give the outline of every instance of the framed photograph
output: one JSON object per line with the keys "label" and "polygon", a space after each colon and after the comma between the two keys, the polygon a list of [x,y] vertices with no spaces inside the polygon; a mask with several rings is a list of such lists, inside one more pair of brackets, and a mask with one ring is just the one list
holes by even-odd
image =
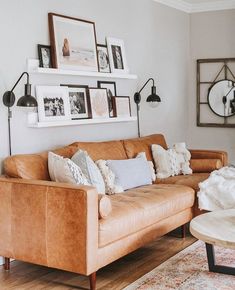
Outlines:
{"label": "framed photograph", "polygon": [[93,22],[75,18],[70,17],[52,13],[49,13],[49,27],[50,37],[52,52],[52,57],[53,67],[63,69],[73,70],[88,71],[93,71],[98,72],[98,68],[97,47],[96,38],[95,23]]}
{"label": "framed photograph", "polygon": [[126,96],[117,96],[119,97],[114,97],[115,101],[115,103],[116,113],[117,117],[130,117],[131,115],[130,97]]}
{"label": "framed photograph", "polygon": [[39,121],[42,122],[54,121],[63,120],[69,120],[70,118],[69,103],[68,92],[68,88],[66,87],[54,86],[36,86],[36,93],[38,104],[38,109]]}
{"label": "framed photograph", "polygon": [[46,45],[42,45],[38,44],[38,51],[39,63],[39,67],[48,68],[52,68],[51,50],[51,47]]}
{"label": "framed photograph", "polygon": [[106,89],[98,88],[89,88],[90,100],[91,102],[92,118],[95,119],[109,118],[109,109],[108,102],[107,91]]}
{"label": "framed photograph", "polygon": [[70,115],[72,120],[85,119],[87,119],[92,118],[90,101],[89,90],[88,86],[82,85],[67,85],[63,84],[60,86],[66,86],[68,89],[69,103]]}
{"label": "framed photograph", "polygon": [[105,88],[107,91],[108,101],[109,109],[109,113],[110,117],[116,117],[116,113],[115,106],[114,98],[113,97],[117,95],[116,87],[116,83],[115,82],[103,81],[98,81],[97,84],[98,88]]}
{"label": "framed photograph", "polygon": [[129,70],[127,64],[125,51],[124,44],[123,40],[118,39],[114,38],[107,38],[107,44],[110,62],[111,71],[114,73],[129,73]]}
{"label": "framed photograph", "polygon": [[105,73],[109,73],[111,72],[110,68],[110,64],[109,59],[107,45],[103,45],[97,44],[98,64],[99,62],[99,72]]}

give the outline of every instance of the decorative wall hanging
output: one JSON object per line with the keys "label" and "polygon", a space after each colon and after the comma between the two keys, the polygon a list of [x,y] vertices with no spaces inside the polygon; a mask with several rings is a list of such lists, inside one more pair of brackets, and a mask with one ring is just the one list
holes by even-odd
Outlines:
{"label": "decorative wall hanging", "polygon": [[202,127],[226,127],[231,128],[235,127],[235,58],[223,58],[221,59],[201,59],[197,60],[197,126]]}
{"label": "decorative wall hanging", "polygon": [[98,72],[97,46],[96,39],[95,23],[93,22],[79,19],[56,14],[52,13],[49,13],[49,28],[52,53],[53,67],[57,68],[74,70],[87,71],[93,71]]}

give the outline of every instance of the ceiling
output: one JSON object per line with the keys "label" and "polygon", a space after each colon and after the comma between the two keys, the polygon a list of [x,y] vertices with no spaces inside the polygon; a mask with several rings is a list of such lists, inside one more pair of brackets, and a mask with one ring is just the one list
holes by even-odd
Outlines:
{"label": "ceiling", "polygon": [[153,0],[155,1],[162,4],[169,6],[188,13],[193,13],[209,11],[215,11],[222,10],[235,9],[235,0]]}

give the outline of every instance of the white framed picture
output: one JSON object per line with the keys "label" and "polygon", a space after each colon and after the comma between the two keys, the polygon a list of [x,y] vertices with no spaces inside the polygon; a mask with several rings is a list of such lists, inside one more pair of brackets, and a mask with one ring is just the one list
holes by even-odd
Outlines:
{"label": "white framed picture", "polygon": [[36,93],[38,104],[38,110],[39,122],[57,121],[62,120],[67,120],[71,119],[70,117],[69,100],[68,93],[68,89],[67,87],[55,86],[36,86]]}
{"label": "white framed picture", "polygon": [[124,41],[119,39],[107,37],[107,44],[109,56],[111,72],[116,73],[129,73],[129,69],[127,64],[126,57],[125,49],[124,45]]}
{"label": "white framed picture", "polygon": [[117,96],[119,97],[114,97],[115,101],[116,115],[118,117],[130,117],[131,115],[130,97],[126,96]]}
{"label": "white framed picture", "polygon": [[98,119],[109,118],[109,108],[108,101],[107,90],[106,89],[98,88],[90,88],[89,90],[91,106],[92,116],[93,119]]}
{"label": "white framed picture", "polygon": [[90,21],[85,20],[52,13],[49,13],[49,24],[50,38],[52,50],[52,58],[53,66],[56,68],[72,70],[91,71],[98,72],[98,68],[97,47],[96,38],[95,23]]}

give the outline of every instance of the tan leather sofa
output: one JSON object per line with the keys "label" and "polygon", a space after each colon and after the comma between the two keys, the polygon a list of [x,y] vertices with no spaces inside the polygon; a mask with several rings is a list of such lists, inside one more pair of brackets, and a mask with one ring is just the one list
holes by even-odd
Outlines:
{"label": "tan leather sofa", "polygon": [[[60,269],[90,276],[91,289],[95,289],[96,271],[99,269],[149,242],[190,221],[194,215],[199,213],[195,193],[199,183],[207,178],[210,170],[216,169],[227,164],[227,153],[218,151],[192,150],[192,165],[195,171],[192,175],[171,177],[164,180],[157,180],[156,184],[133,189],[110,197],[112,204],[112,213],[105,219],[98,219],[98,196],[96,190],[91,187],[57,183],[50,181],[47,164],[47,152],[36,154],[12,156],[6,159],[4,164],[6,177],[0,179],[0,198],[1,202],[0,213],[0,255],[5,257],[5,268],[9,269],[9,258]],[[164,136],[160,135],[154,135],[137,139],[92,143],[84,143],[78,142],[53,151],[65,157],[71,157],[79,148],[86,150],[94,160],[103,159],[122,159],[133,158],[140,152],[146,152],[147,158],[152,161],[150,144],[159,144],[167,149]]]}

